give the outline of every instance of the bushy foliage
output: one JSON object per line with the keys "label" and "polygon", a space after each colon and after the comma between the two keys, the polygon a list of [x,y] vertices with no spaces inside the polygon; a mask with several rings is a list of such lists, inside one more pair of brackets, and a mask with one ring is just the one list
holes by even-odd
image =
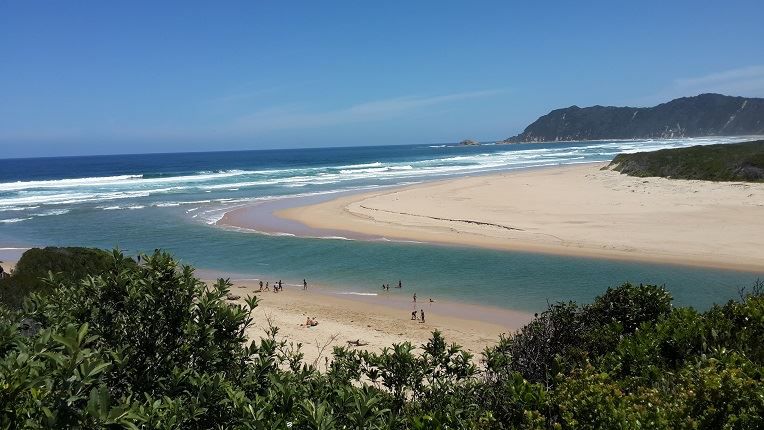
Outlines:
{"label": "bushy foliage", "polygon": [[764,181],[764,140],[728,144],[702,145],[683,148],[674,148],[628,154],[618,154],[612,161],[609,167],[628,175],[640,177],[666,177],[676,179],[684,179],[722,181],[748,181],[759,182]]}
{"label": "bushy foliage", "polygon": [[76,281],[90,275],[95,276],[106,271],[112,262],[111,253],[99,249],[76,247],[45,247],[26,250],[17,263],[12,276],[0,279],[0,303],[13,308],[19,308],[25,297],[32,293],[46,294],[53,289],[43,280],[51,273],[57,274],[60,278],[69,281]]}
{"label": "bushy foliage", "polygon": [[500,374],[517,371],[527,380],[549,386],[553,385],[555,375],[562,371],[566,372],[585,364],[588,360],[597,359],[619,342],[623,336],[632,334],[644,323],[654,323],[671,312],[671,296],[663,288],[647,285],[634,286],[628,283],[616,288],[609,288],[604,295],[596,298],[591,305],[579,306],[573,302],[550,305],[548,309],[511,337],[502,337],[497,347],[487,352],[486,356],[491,369],[499,369]]}
{"label": "bushy foliage", "polygon": [[437,331],[426,345],[396,344],[378,353],[337,347],[325,372],[303,362],[301,353],[277,338],[277,329],[273,328],[255,342],[245,337],[258,301],[249,297],[242,306],[225,301],[231,283],[222,279],[208,286],[196,279],[191,268],[180,265],[168,255],[157,252],[139,265],[115,251],[102,272],[73,281],[68,276],[48,276],[49,295],[31,294],[20,311],[0,307],[0,428],[309,429],[519,429],[615,428],[744,429],[764,428],[764,391],[762,359],[764,336],[764,297],[759,289],[701,314],[689,308],[671,308],[671,298],[662,287],[626,285],[611,289],[586,307],[570,303],[553,305],[514,335],[502,337],[496,346],[486,350],[480,363],[457,345],[449,345]]}

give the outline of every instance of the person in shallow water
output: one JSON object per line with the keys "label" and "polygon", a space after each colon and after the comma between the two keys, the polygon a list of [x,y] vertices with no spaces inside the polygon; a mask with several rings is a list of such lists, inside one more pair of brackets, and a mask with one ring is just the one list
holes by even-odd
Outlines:
{"label": "person in shallow water", "polygon": [[304,279],[303,282],[303,289],[306,290],[308,289],[308,285],[306,279]]}
{"label": "person in shallow water", "polygon": [[399,280],[398,285],[397,289],[398,288],[402,288],[402,284],[401,280]]}
{"label": "person in shallow water", "polygon": [[417,299],[416,293],[414,293],[413,296],[413,302],[416,303]]}

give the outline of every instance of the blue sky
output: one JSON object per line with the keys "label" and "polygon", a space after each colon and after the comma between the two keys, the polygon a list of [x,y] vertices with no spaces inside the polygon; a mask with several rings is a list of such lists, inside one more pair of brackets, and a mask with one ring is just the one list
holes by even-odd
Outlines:
{"label": "blue sky", "polygon": [[572,105],[653,105],[675,97],[713,91],[742,96],[764,96],[764,1],[533,2],[487,1],[346,1],[197,2],[0,0],[0,157],[6,157],[451,142],[467,138],[494,140],[512,136],[550,109]]}

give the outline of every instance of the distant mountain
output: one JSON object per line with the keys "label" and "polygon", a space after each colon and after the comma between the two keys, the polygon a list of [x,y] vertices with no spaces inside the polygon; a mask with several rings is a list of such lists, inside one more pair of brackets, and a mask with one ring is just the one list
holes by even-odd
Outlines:
{"label": "distant mountain", "polygon": [[764,98],[749,98],[728,96],[717,94],[702,94],[697,96],[680,98],[649,108],[598,106],[582,108],[575,106],[554,110],[538,119],[530,125],[520,134],[503,141],[507,143],[609,139],[672,138],[723,135],[747,135],[764,134]]}

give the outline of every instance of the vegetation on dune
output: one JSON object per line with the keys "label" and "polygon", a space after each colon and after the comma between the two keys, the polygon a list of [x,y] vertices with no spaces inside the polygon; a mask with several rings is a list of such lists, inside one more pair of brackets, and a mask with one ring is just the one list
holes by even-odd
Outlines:
{"label": "vegetation on dune", "polygon": [[429,342],[418,350],[406,342],[377,353],[335,347],[333,360],[320,370],[303,362],[299,351],[276,339],[278,328],[272,328],[257,342],[246,338],[245,332],[251,325],[256,299],[248,298],[243,306],[225,301],[230,284],[224,279],[209,287],[195,278],[191,268],[179,265],[171,256],[159,252],[146,258],[142,266],[114,251],[103,273],[73,281],[64,274],[48,277],[49,294],[31,293],[20,310],[0,309],[0,428],[67,428],[416,429],[563,429],[567,428],[648,429],[764,429],[764,296],[759,285],[736,300],[701,313],[689,308],[672,308],[670,295],[661,287],[625,284],[608,290],[590,305],[554,304],[514,335],[502,337],[497,345],[486,350],[478,367],[470,355],[435,332]]}
{"label": "vegetation on dune", "polygon": [[608,166],[612,169],[628,175],[640,177],[663,177],[675,179],[688,179],[718,181],[764,181],[764,140],[731,144],[721,144],[683,148],[667,149],[629,154],[618,154]]}

